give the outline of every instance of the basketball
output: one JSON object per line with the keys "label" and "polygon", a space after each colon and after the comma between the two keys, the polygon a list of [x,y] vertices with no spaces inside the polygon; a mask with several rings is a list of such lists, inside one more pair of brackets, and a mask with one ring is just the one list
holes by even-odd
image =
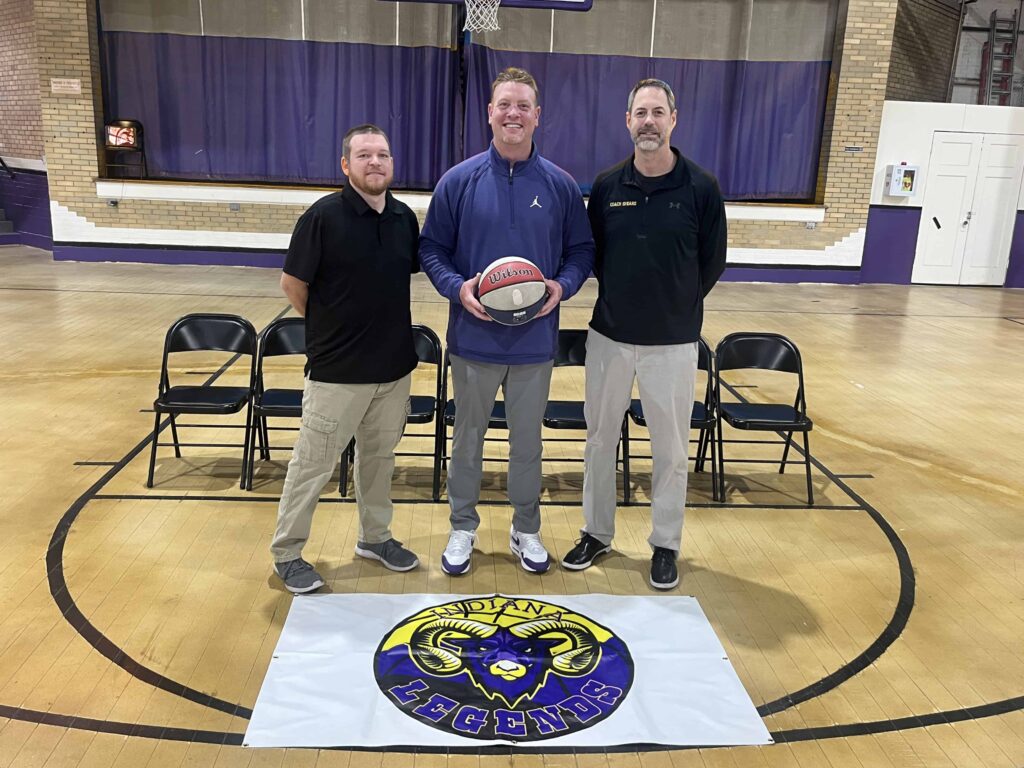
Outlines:
{"label": "basketball", "polygon": [[537,266],[528,260],[520,257],[504,257],[491,263],[481,274],[478,290],[479,300],[490,317],[501,324],[513,326],[523,324],[533,319],[542,307],[546,297],[546,288],[543,275]]}

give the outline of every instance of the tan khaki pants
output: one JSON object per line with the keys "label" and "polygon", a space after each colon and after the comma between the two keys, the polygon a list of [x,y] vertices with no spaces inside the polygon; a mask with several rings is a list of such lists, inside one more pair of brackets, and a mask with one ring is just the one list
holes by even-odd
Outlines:
{"label": "tan khaki pants", "polygon": [[390,495],[395,459],[393,454],[405,428],[411,381],[410,374],[397,381],[383,384],[335,384],[306,380],[302,405],[302,424],[288,469],[278,512],[277,529],[270,549],[275,562],[285,562],[299,557],[310,532],[313,514],[321,491],[329,481],[341,454],[354,435],[356,440],[354,480],[359,516],[359,541],[371,544],[381,543],[391,538],[390,525],[393,513]]}

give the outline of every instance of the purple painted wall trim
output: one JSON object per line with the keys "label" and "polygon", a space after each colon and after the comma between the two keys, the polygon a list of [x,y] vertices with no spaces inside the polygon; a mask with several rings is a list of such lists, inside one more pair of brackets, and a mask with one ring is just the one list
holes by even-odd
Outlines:
{"label": "purple painted wall trim", "polygon": [[0,236],[0,244],[23,244],[49,250],[52,246],[52,228],[50,215],[47,177],[45,173],[14,169],[15,176],[13,180],[0,171],[0,207],[5,211],[6,219],[13,223],[14,233]]}
{"label": "purple painted wall trim", "polygon": [[728,282],[803,283],[857,284],[861,282],[859,270],[826,269],[774,267],[752,267],[737,266],[727,267],[721,279]]}
{"label": "purple painted wall trim", "polygon": [[0,246],[5,245],[25,245],[48,251],[52,250],[52,239],[48,236],[19,232],[9,233],[0,234]]}
{"label": "purple painted wall trim", "polygon": [[1024,212],[1018,211],[1016,217],[1012,242],[1010,251],[1008,268],[1004,284],[1007,288],[1024,288]]}
{"label": "purple painted wall trim", "polygon": [[54,260],[93,262],[123,262],[161,264],[248,266],[280,269],[284,265],[284,252],[183,249],[171,247],[137,247],[133,246],[69,244],[55,243],[53,247]]}
{"label": "purple painted wall trim", "polygon": [[870,206],[868,214],[864,251],[860,274],[860,283],[910,284],[921,214],[921,208]]}
{"label": "purple painted wall trim", "polygon": [[[22,204],[4,203],[8,217],[15,222],[15,228],[27,227],[45,232],[19,231],[10,235],[0,235],[0,244],[25,244],[53,251],[54,260],[93,262],[126,262],[160,264],[251,266],[278,269],[283,266],[284,252],[152,247],[53,243],[50,234],[49,205],[45,174],[17,173],[17,196],[9,179],[0,179],[0,201],[19,199]],[[921,210],[917,208],[901,208],[872,206],[869,211],[863,261],[859,270],[742,266],[729,266],[721,279],[730,282],[811,283],[857,284],[866,283],[910,284]],[[1024,212],[1017,212],[1005,287],[1024,288]],[[33,204],[24,204],[25,200],[35,200]]]}

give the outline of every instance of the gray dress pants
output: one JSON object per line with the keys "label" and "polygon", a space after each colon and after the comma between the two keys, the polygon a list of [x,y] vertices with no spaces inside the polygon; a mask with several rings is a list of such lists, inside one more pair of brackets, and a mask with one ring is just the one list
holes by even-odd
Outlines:
{"label": "gray dress pants", "polygon": [[541,486],[542,420],[548,397],[553,362],[523,365],[507,365],[484,363],[450,355],[456,413],[451,456],[448,469],[447,490],[451,509],[450,518],[452,530],[475,531],[480,521],[476,507],[479,500],[485,435],[499,386],[503,391],[509,434],[508,497],[514,509],[513,526],[521,533],[537,533],[541,527],[539,500]]}
{"label": "gray dress pants", "polygon": [[584,412],[588,428],[583,493],[584,531],[606,544],[611,543],[615,533],[616,494],[615,481],[616,454],[624,411],[628,409],[634,380],[638,381],[639,393],[650,435],[653,459],[650,545],[679,552],[681,544],[687,485],[689,436],[698,358],[697,343],[649,346],[625,344],[610,339],[590,328],[587,341],[585,400]]}

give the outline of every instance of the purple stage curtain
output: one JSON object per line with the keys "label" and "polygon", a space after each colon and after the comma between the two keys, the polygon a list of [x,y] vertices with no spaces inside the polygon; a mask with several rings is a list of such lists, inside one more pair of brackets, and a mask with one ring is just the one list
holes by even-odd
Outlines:
{"label": "purple stage curtain", "polygon": [[351,125],[374,121],[389,133],[396,159],[395,188],[430,190],[449,166],[485,148],[491,136],[485,117],[490,83],[496,73],[509,64],[526,67],[539,79],[543,114],[536,138],[542,153],[571,173],[586,191],[597,172],[625,158],[632,150],[625,127],[625,100],[631,86],[642,77],[660,77],[677,88],[679,119],[673,142],[687,155],[717,176],[726,198],[736,200],[796,200],[813,198],[830,61],[770,62],[651,59],[633,57],[496,51],[471,43],[464,51],[465,105],[460,95],[460,52],[437,48],[120,32],[102,35],[107,118],[136,119],[143,123],[150,176],[161,178],[268,181],[336,185],[343,180],[338,163],[342,136]]}
{"label": "purple stage curtain", "polygon": [[461,103],[457,95],[458,53],[434,47],[404,47],[249,38],[206,37],[109,31],[102,36],[107,118],[141,120],[150,176],[160,178],[294,182],[335,185],[344,180],[339,165],[343,134],[352,126],[367,122],[378,124],[389,134],[395,159],[395,187],[429,189],[446,169],[461,157]]}
{"label": "purple stage curtain", "polygon": [[677,96],[678,122],[672,141],[687,156],[716,175],[727,199],[809,199],[814,193],[830,61],[777,62],[651,59],[617,56],[499,51],[472,44],[467,51],[467,91],[465,111],[465,149],[467,157],[484,149],[491,137],[485,111],[494,75],[507,66],[523,66],[537,78],[541,92],[542,118],[535,139],[542,154],[568,171],[587,190],[598,172],[624,159],[633,149],[625,126],[626,100],[630,89],[640,79],[653,76],[672,84]]}

